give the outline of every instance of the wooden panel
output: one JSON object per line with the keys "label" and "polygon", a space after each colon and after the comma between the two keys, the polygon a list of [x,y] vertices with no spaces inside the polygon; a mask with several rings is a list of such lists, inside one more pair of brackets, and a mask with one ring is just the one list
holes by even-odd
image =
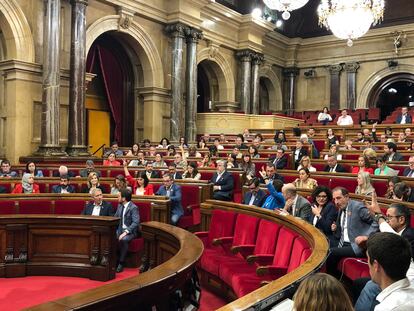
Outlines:
{"label": "wooden panel", "polygon": [[[109,112],[105,111],[87,110],[88,128],[88,142],[89,146],[93,146],[89,150],[89,152],[93,153],[103,144],[110,145],[110,123],[111,117]],[[102,153],[99,152],[100,153],[95,155],[102,156]]]}

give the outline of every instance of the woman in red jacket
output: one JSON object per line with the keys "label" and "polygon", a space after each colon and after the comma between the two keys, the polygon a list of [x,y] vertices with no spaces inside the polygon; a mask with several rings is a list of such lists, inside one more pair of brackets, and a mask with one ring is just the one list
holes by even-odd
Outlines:
{"label": "woman in red jacket", "polygon": [[352,169],[352,173],[354,174],[358,174],[360,172],[368,172],[369,174],[373,174],[373,168],[370,167],[370,162],[368,158],[363,156],[359,156],[358,159],[358,165],[353,167]]}
{"label": "woman in red jacket", "polygon": [[124,170],[126,178],[128,182],[132,188],[133,192],[133,194],[140,195],[153,195],[154,193],[153,189],[153,185],[149,183],[149,180],[147,176],[145,171],[139,171],[138,175],[136,179],[131,176],[128,170],[126,161],[124,161]]}
{"label": "woman in red jacket", "polygon": [[39,189],[39,185],[35,184],[33,175],[29,173],[24,173],[22,178],[22,182],[16,185],[12,192],[16,194],[21,193],[40,193]]}

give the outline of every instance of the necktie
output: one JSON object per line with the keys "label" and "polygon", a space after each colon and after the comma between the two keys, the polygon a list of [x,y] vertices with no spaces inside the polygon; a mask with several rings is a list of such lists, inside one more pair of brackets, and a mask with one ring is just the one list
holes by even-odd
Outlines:
{"label": "necktie", "polygon": [[338,246],[339,247],[343,247],[344,241],[344,229],[346,218],[346,209],[342,212],[341,217],[341,235],[340,240]]}
{"label": "necktie", "polygon": [[407,175],[407,177],[413,177],[413,173],[414,171],[412,170],[411,169]]}
{"label": "necktie", "polygon": [[377,300],[374,300],[371,305],[370,310],[370,311],[374,311],[376,306],[381,303]]}

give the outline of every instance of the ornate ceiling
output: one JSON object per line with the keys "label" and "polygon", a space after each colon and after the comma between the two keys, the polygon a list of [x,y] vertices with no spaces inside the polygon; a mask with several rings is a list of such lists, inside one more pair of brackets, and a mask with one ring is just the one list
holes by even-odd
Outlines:
{"label": "ornate ceiling", "polygon": [[[324,28],[321,28],[318,24],[317,8],[321,0],[310,0],[305,6],[300,9],[293,11],[289,20],[285,21],[280,29],[275,30],[291,38],[295,37],[308,38],[332,34]],[[414,0],[385,0],[385,6],[384,21],[380,24],[374,27],[375,28],[413,23],[414,23]],[[258,2],[263,6],[262,0],[215,0],[218,2],[228,7],[233,9],[242,14],[249,14]]]}

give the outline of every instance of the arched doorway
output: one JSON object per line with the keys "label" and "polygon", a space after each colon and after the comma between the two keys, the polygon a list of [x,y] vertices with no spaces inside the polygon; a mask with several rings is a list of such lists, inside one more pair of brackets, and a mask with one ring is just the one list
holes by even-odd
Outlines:
{"label": "arched doorway", "polygon": [[269,92],[269,88],[271,83],[269,79],[262,77],[261,77],[259,81],[260,85],[259,94],[259,113],[261,114],[268,113],[270,110],[270,105],[269,101],[270,99]]}
{"label": "arched doorway", "polygon": [[222,72],[218,66],[215,62],[208,60],[204,60],[198,64],[197,68],[198,72],[197,93],[197,113],[208,112],[214,109],[214,104],[220,101],[220,91],[219,78],[217,72]]}
{"label": "arched doorway", "polygon": [[369,108],[377,107],[380,108],[381,114],[381,120],[385,119],[387,115],[391,114],[397,107],[406,106],[414,106],[414,74],[406,73],[400,73],[388,76],[379,81],[372,89],[368,98]]}
{"label": "arched doorway", "polygon": [[[92,149],[97,149],[102,143],[109,144],[109,141],[116,140],[123,146],[131,146],[134,142],[134,74],[132,70],[132,65],[124,43],[121,37],[114,32],[108,32],[99,36],[93,43],[89,51],[87,59],[87,71],[96,74],[88,88],[86,95],[86,103],[88,127],[88,144],[93,146]],[[100,135],[95,135],[100,132]]]}

